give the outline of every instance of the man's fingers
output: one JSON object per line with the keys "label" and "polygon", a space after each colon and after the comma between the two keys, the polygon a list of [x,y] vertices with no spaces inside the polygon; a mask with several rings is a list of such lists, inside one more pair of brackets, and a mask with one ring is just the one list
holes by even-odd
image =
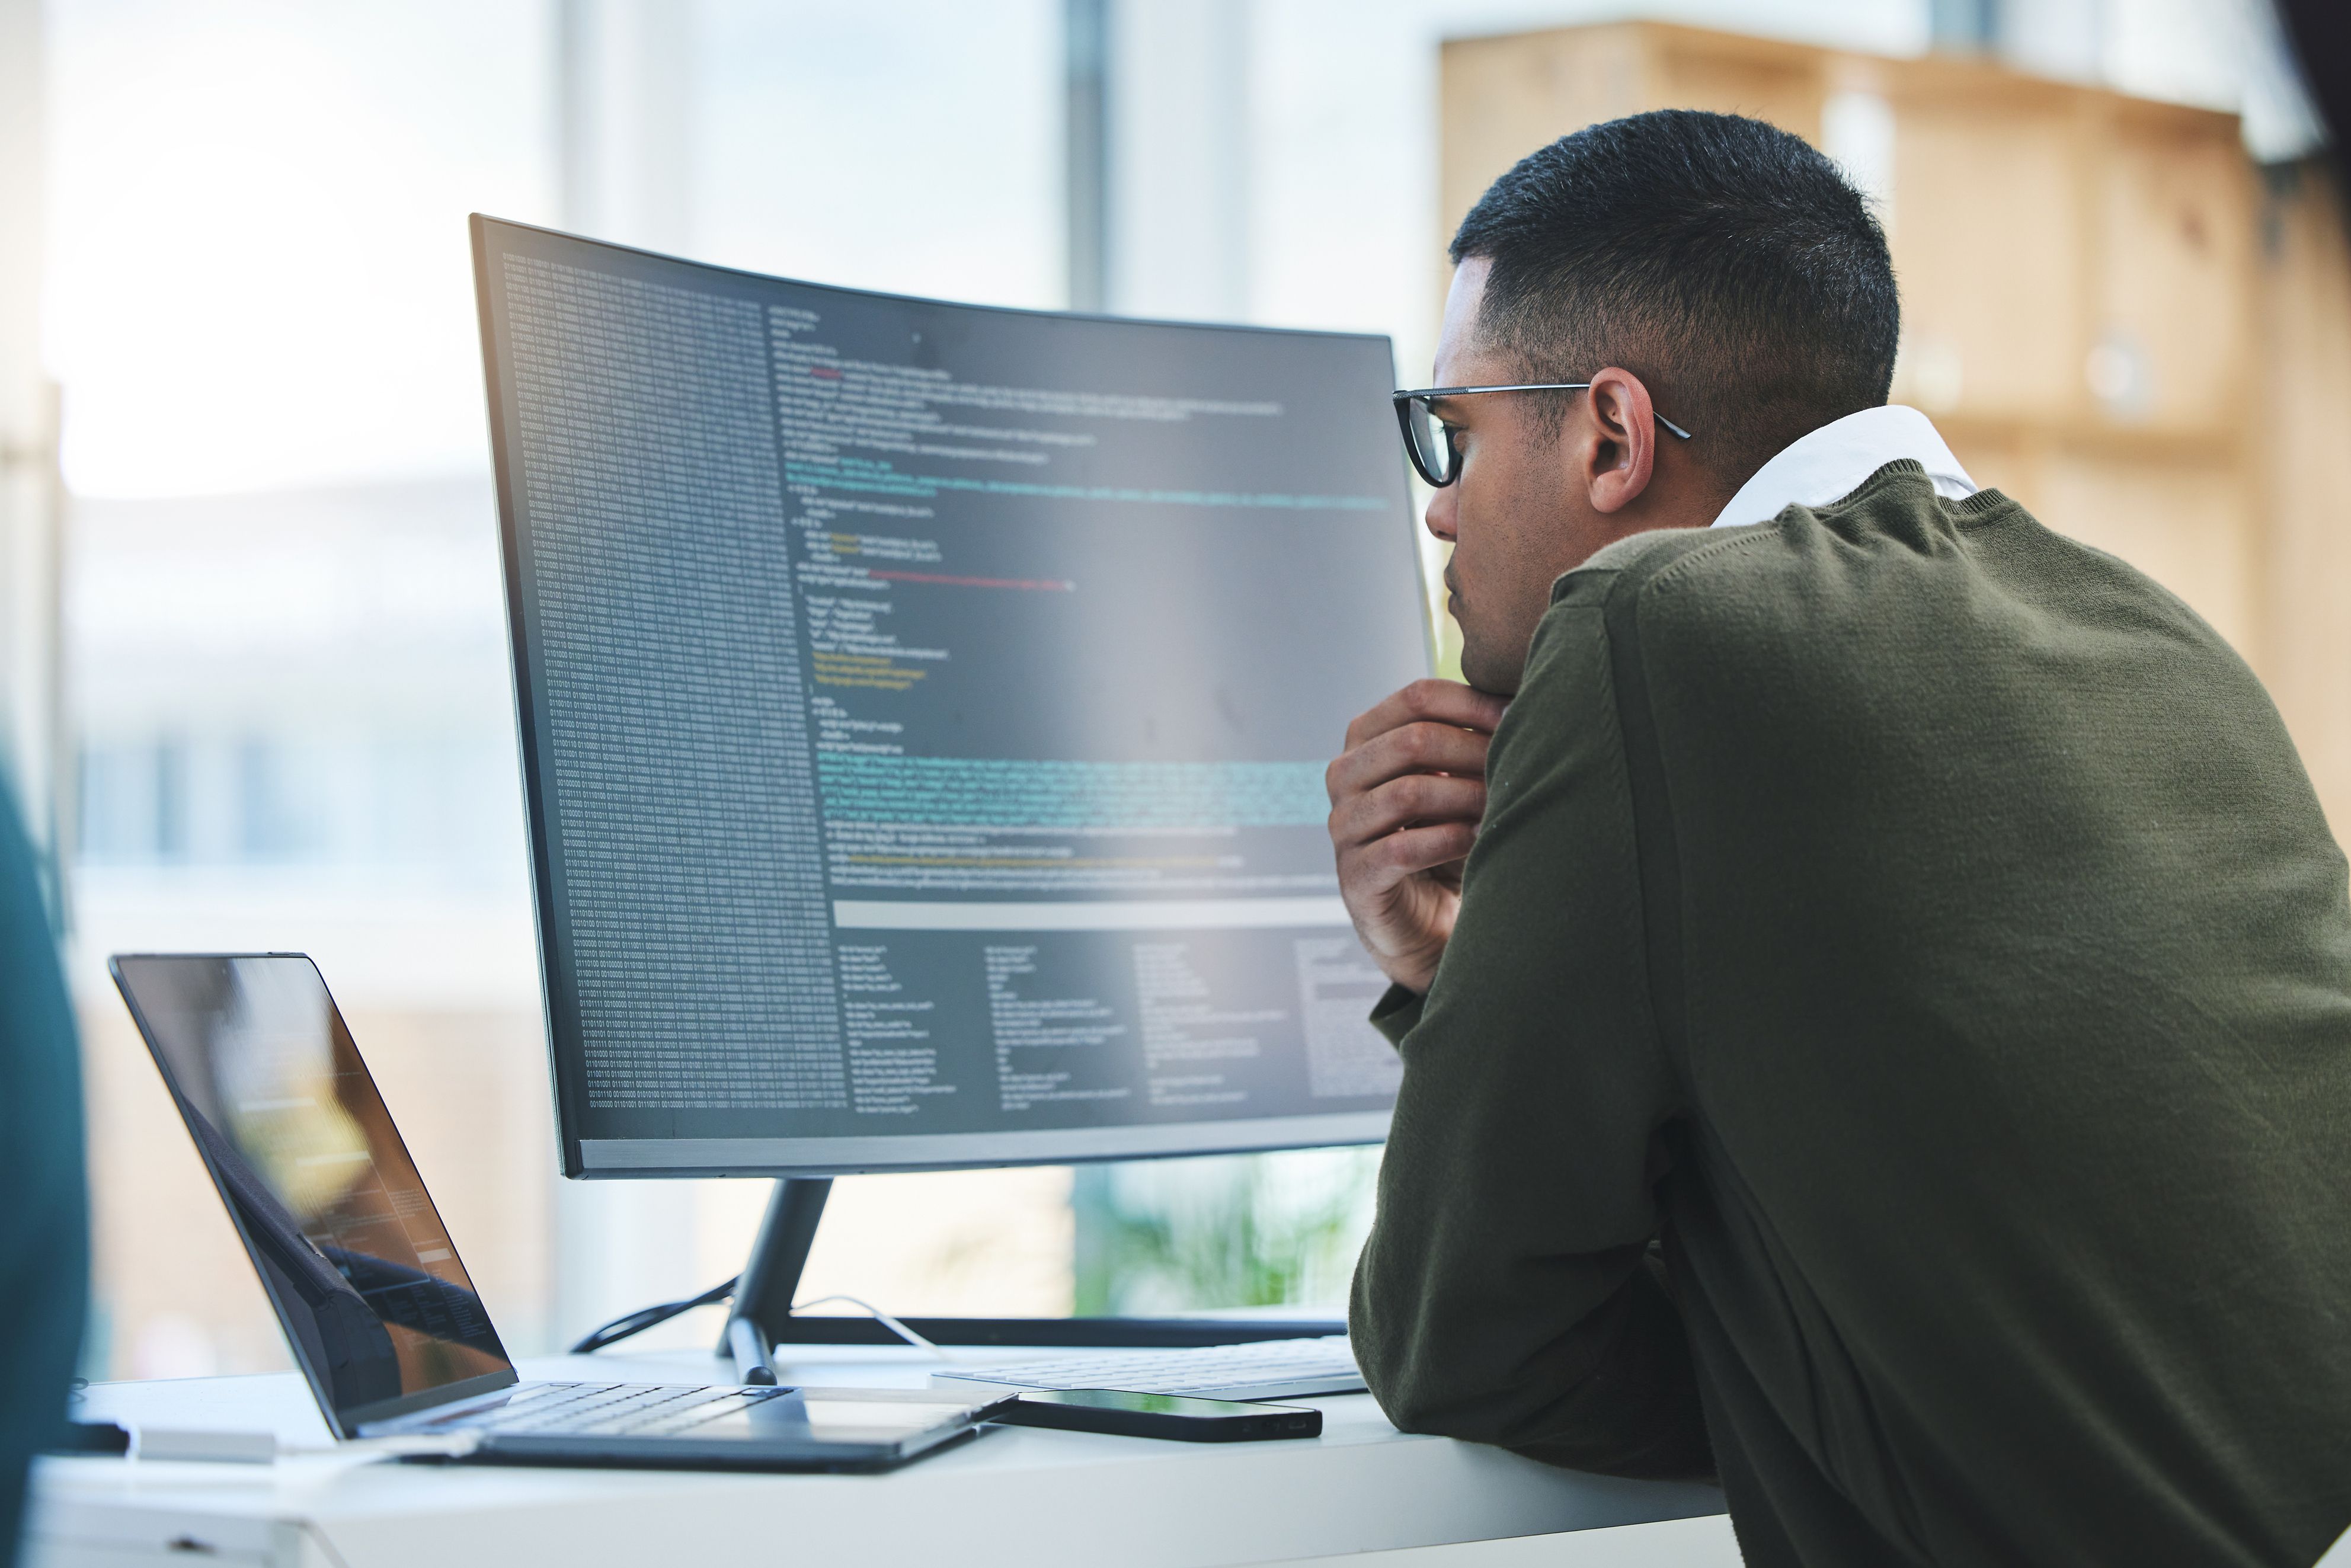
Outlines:
{"label": "man's fingers", "polygon": [[1405,776],[1439,773],[1482,779],[1489,741],[1487,735],[1451,726],[1422,721],[1386,731],[1350,749],[1326,768],[1326,788],[1333,803]]}
{"label": "man's fingers", "polygon": [[1409,723],[1431,722],[1490,733],[1507,709],[1507,700],[1458,683],[1431,678],[1416,681],[1384,698],[1349,725],[1346,745],[1351,749],[1379,734]]}
{"label": "man's fingers", "polygon": [[1325,770],[1341,890],[1358,931],[1385,974],[1422,989],[1446,941],[1458,892],[1458,866],[1474,845],[1486,804],[1484,772],[1489,737],[1508,706],[1502,698],[1456,683],[1427,680],[1405,687],[1357,718],[1347,732],[1347,750]]}
{"label": "man's fingers", "polygon": [[1472,824],[1457,822],[1406,829],[1355,848],[1342,855],[1340,871],[1343,889],[1351,883],[1373,892],[1384,891],[1418,873],[1450,864],[1467,857],[1474,844],[1477,831]]}
{"label": "man's fingers", "polygon": [[1473,833],[1485,808],[1486,789],[1479,779],[1414,774],[1386,781],[1375,789],[1343,798],[1331,812],[1330,833],[1341,849],[1369,843],[1410,824],[1460,825]]}
{"label": "man's fingers", "polygon": [[1427,721],[1490,734],[1508,707],[1507,699],[1454,682],[1431,678],[1416,681],[1388,696],[1359,716],[1348,727],[1345,747],[1351,751],[1374,737],[1408,724]]}

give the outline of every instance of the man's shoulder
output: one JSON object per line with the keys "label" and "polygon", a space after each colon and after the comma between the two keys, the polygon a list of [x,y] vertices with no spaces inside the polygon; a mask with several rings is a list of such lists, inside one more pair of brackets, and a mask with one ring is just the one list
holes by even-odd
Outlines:
{"label": "man's shoulder", "polygon": [[1847,615],[1857,618],[1856,633],[1882,631],[1886,607],[1908,596],[1938,601],[1966,591],[2033,598],[2072,583],[2096,580],[2106,592],[2169,601],[2164,591],[2115,559],[2051,533],[2011,498],[1990,489],[1959,501],[1941,498],[1915,461],[1885,465],[1849,495],[1825,506],[1790,505],[1771,518],[1750,525],[1654,530],[1617,540],[1553,583],[1551,605],[1605,608],[1613,636],[1734,635],[1741,641],[1800,637],[1808,643]]}
{"label": "man's shoulder", "polygon": [[1783,535],[1792,524],[1800,528],[1810,519],[1794,507],[1779,517],[1754,526],[1656,529],[1618,539],[1554,581],[1545,623],[1596,613],[1605,618],[1612,641],[1636,635],[1643,606],[1664,589],[1681,605],[1709,620],[1714,601],[1750,600],[1767,605],[1789,597],[1773,584],[1803,569]]}
{"label": "man's shoulder", "polygon": [[[1635,593],[1659,572],[1738,536],[1756,533],[1758,528],[1674,528],[1635,533],[1603,548],[1580,566],[1559,577],[1552,585],[1552,602],[1590,605],[1604,602],[1620,592]],[[1766,528],[1776,527],[1776,522],[1761,526]]]}
{"label": "man's shoulder", "polygon": [[1650,531],[1615,542],[1555,582],[1547,623],[1597,612],[1615,658],[1638,657],[1656,680],[1708,685],[1758,681],[1807,689],[1824,700],[1842,689],[1874,702],[1887,685],[1938,682],[1950,667],[1983,667],[2057,653],[2076,665],[2101,664],[2133,649],[2160,649],[2178,675],[2209,674],[2235,688],[2245,674],[2224,641],[2173,594],[2119,559],[2049,530],[2007,496],[1990,489],[1956,501],[1938,497],[1917,464],[1888,465],[1851,494],[1825,507],[1791,506],[1768,521],[1747,526]]}
{"label": "man's shoulder", "polygon": [[1887,464],[1849,495],[1823,507],[1791,504],[1775,516],[1750,525],[1656,529],[1618,539],[1554,582],[1552,601],[1589,603],[1641,595],[1662,578],[1679,593],[1740,595],[1758,578],[1782,579],[1849,570],[1864,556],[1886,551],[1914,558],[1906,564],[1915,569],[1959,568],[1963,561],[1937,545],[1959,533],[2011,522],[2035,533],[2046,534],[2014,501],[1992,490],[1962,502],[1943,501],[1916,462]]}
{"label": "man's shoulder", "polygon": [[1625,606],[1646,597],[1653,586],[1666,580],[1685,592],[1740,592],[1741,582],[1806,570],[1802,550],[1792,537],[1819,528],[1824,512],[1792,505],[1772,519],[1748,526],[1662,528],[1635,534],[1611,543],[1552,583],[1552,606]]}

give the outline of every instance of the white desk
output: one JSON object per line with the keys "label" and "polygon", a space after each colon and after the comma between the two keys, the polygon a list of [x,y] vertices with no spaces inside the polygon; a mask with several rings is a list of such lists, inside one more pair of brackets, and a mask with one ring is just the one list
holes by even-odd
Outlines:
{"label": "white desk", "polygon": [[[1562,1472],[1493,1448],[1397,1433],[1366,1396],[1316,1399],[1327,1424],[1317,1440],[1204,1446],[1026,1428],[994,1428],[961,1447],[883,1476],[782,1475],[413,1466],[319,1453],[254,1466],[79,1458],[38,1461],[26,1562],[37,1568],[119,1568],[164,1563],[305,1568],[461,1568],[470,1564],[956,1564],[977,1568],[1048,1568],[1065,1563],[1162,1568],[1295,1563],[1367,1552],[1403,1552],[1389,1563],[1686,1568],[1737,1563],[1719,1492],[1704,1486],[1620,1480]],[[276,1431],[281,1444],[321,1448],[329,1438],[299,1377],[289,1375],[93,1386],[79,1416],[165,1427]],[[825,1348],[807,1352],[784,1370],[789,1382],[921,1386],[932,1364],[913,1353]],[[526,1362],[524,1377],[714,1382],[724,1375],[704,1356],[610,1355]]]}

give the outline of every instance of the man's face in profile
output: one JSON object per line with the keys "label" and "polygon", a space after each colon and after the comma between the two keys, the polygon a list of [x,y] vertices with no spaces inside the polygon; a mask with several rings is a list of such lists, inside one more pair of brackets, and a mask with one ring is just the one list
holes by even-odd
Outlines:
{"label": "man's face in profile", "polygon": [[[1451,429],[1461,455],[1460,476],[1452,485],[1435,492],[1425,517],[1431,533],[1455,546],[1446,574],[1449,610],[1463,633],[1462,669],[1468,685],[1504,695],[1516,693],[1535,627],[1548,605],[1552,582],[1612,538],[1575,483],[1571,460],[1575,444],[1565,438],[1583,413],[1579,395],[1503,392],[1439,401],[1434,412]],[[1481,342],[1476,326],[1490,262],[1471,256],[1456,270],[1447,304],[1434,370],[1436,385],[1505,385],[1529,378],[1526,368]]]}

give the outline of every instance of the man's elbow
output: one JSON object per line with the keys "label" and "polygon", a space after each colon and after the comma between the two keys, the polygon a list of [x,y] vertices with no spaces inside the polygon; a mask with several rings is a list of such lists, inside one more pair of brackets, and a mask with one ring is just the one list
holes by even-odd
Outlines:
{"label": "man's elbow", "polygon": [[1711,1480],[1715,1469],[1707,1432],[1694,1401],[1656,1397],[1656,1390],[1606,1388],[1607,1378],[1593,1378],[1583,1388],[1548,1388],[1532,1377],[1515,1386],[1479,1388],[1415,1370],[1397,1374],[1364,1367],[1367,1385],[1389,1420],[1401,1430],[1503,1447],[1559,1468],[1627,1478]]}
{"label": "man's elbow", "polygon": [[[1382,1321],[1359,1301],[1353,1317],[1357,1357],[1368,1388],[1388,1418],[1401,1430],[1504,1447],[1563,1468],[1625,1477],[1693,1479],[1711,1474],[1712,1458],[1693,1375],[1677,1321],[1629,1324],[1614,1312],[1579,1333],[1506,1348],[1493,1323],[1457,1323],[1450,1332],[1426,1321]],[[1602,1329],[1603,1343],[1593,1343],[1591,1329]]]}
{"label": "man's elbow", "polygon": [[1353,1351],[1368,1389],[1390,1421],[1403,1431],[1494,1443],[1510,1441],[1510,1406],[1526,1395],[1525,1368],[1510,1357],[1496,1358],[1497,1326],[1479,1312],[1461,1312],[1422,1277],[1401,1281],[1378,1277],[1374,1249],[1368,1246],[1355,1279],[1349,1317]]}
{"label": "man's elbow", "polygon": [[1365,1360],[1363,1366],[1366,1386],[1384,1415],[1401,1431],[1435,1436],[1475,1437],[1468,1427],[1475,1425],[1473,1414],[1459,1398],[1435,1383],[1393,1368],[1375,1369]]}
{"label": "man's elbow", "polygon": [[1384,1414],[1401,1431],[1505,1447],[1521,1447],[1529,1440],[1507,1409],[1508,1398],[1467,1396],[1459,1390],[1422,1384],[1378,1385],[1365,1379]]}
{"label": "man's elbow", "polygon": [[1404,1431],[1510,1447],[1549,1438],[1537,1414],[1540,1406],[1550,1403],[1520,1372],[1480,1364],[1480,1357],[1448,1353],[1445,1336],[1414,1336],[1400,1343],[1381,1337],[1358,1338],[1357,1356],[1367,1387],[1390,1421]]}

